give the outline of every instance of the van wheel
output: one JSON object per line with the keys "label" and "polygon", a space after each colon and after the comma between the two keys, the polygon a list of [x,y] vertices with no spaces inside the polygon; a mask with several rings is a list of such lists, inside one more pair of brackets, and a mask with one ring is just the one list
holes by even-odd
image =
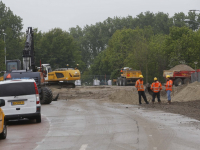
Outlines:
{"label": "van wheel", "polygon": [[41,96],[40,101],[41,99],[41,104],[50,104],[51,103],[53,98],[52,92],[48,87],[44,87],[41,89],[42,93],[41,91]]}
{"label": "van wheel", "polygon": [[36,118],[36,123],[41,123],[41,115]]}
{"label": "van wheel", "polygon": [[0,135],[0,139],[6,139],[7,133],[7,128],[6,124],[4,124],[3,131]]}

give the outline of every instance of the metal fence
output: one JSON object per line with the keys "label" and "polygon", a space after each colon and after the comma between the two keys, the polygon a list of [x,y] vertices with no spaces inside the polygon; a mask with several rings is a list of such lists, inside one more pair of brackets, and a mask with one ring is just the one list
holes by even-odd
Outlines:
{"label": "metal fence", "polygon": [[111,82],[110,75],[82,75],[81,78],[81,85],[87,86],[100,85],[108,85],[112,84]]}
{"label": "metal fence", "polygon": [[192,73],[191,76],[191,82],[195,82],[196,81],[200,82],[200,72],[194,72],[196,73]]}

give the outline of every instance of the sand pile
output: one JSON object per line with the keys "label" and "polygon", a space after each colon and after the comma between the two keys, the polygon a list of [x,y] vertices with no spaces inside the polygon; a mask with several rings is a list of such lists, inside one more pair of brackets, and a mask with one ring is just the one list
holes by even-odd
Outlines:
{"label": "sand pile", "polygon": [[59,89],[54,87],[50,87],[53,93],[53,95],[55,95],[59,94],[59,96],[58,100],[69,99],[67,100],[76,99],[98,99],[107,98],[113,91],[114,93],[115,88],[113,88],[106,86],[93,87],[87,86],[89,87],[84,87],[68,88],[63,88]]}
{"label": "sand pile", "polygon": [[181,64],[179,65],[177,65],[169,70],[173,71],[196,71],[194,69],[187,65]]}
{"label": "sand pile", "polygon": [[[133,104],[131,105],[139,104],[139,102],[138,93],[136,89],[131,88],[129,89],[118,89],[113,93],[109,96],[109,99],[114,102],[122,103],[127,104]],[[148,94],[146,94],[147,100],[150,101],[152,100],[152,97]],[[143,99],[142,97],[142,103],[145,103]]]}
{"label": "sand pile", "polygon": [[173,97],[172,96],[172,101],[184,102],[188,101],[192,101],[199,100],[200,98],[200,84],[199,82],[195,82],[190,84],[184,88]]}

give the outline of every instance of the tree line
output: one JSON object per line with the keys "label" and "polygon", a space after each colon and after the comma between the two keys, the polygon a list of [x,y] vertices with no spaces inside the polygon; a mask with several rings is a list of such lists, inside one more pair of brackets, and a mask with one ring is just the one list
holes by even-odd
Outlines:
{"label": "tree line", "polygon": [[[154,76],[161,78],[162,76],[162,71],[182,62],[184,62],[194,68],[194,61],[199,61],[199,32],[198,27],[200,20],[200,15],[193,12],[188,12],[188,14],[181,13],[176,13],[171,17],[167,14],[162,12],[154,13],[148,11],[139,14],[135,17],[130,16],[124,17],[120,17],[108,18],[102,22],[99,22],[93,25],[87,25],[82,28],[78,26],[70,28],[69,31],[65,31],[59,28],[54,28],[47,32],[42,32],[38,29],[34,29],[34,34],[36,65],[39,65],[40,60],[44,63],[49,63],[54,68],[62,68],[66,67],[66,64],[70,64],[70,67],[75,67],[76,64],[80,64],[79,68],[84,76],[93,74],[97,75],[110,74],[112,78],[116,78],[119,74],[119,69],[126,66],[141,70],[145,76],[147,81],[151,81]],[[6,45],[7,53],[7,59],[22,59],[22,52],[25,42],[25,34],[22,30],[23,25],[21,17],[16,15],[0,1],[0,53],[1,61],[0,70],[5,69],[4,60],[4,48]],[[6,33],[6,41],[4,44],[4,38],[3,33]],[[185,19],[189,19],[193,21],[185,22]]]}
{"label": "tree line", "polygon": [[175,26],[170,28],[170,32],[168,35],[162,34],[154,34],[152,27],[148,26],[143,29],[138,28],[134,29],[127,29],[117,30],[113,35],[109,41],[107,48],[98,55],[89,69],[84,73],[91,74],[111,74],[111,78],[116,78],[120,76],[120,69],[123,67],[130,67],[137,70],[141,70],[144,76],[146,82],[152,82],[154,77],[157,77],[159,80],[164,81],[163,75],[163,71],[171,68],[178,64],[183,63],[195,68],[195,61],[200,62],[200,31],[194,31],[185,26],[183,27],[177,27]]}

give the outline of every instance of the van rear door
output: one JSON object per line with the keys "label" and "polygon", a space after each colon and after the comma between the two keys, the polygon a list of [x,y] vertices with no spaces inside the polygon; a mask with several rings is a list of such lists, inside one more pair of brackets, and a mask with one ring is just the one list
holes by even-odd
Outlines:
{"label": "van rear door", "polygon": [[36,96],[35,91],[34,82],[16,82],[14,81],[7,84],[1,84],[0,87],[0,99],[4,99],[5,101],[5,106],[1,109],[3,109],[5,115],[11,115],[24,114],[35,113],[36,111]]}

